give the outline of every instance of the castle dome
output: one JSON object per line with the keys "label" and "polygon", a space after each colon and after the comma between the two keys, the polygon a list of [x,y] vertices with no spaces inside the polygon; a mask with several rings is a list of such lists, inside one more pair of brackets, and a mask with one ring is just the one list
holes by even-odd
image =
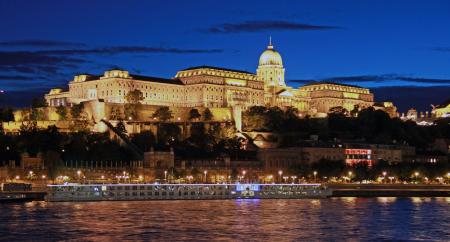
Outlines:
{"label": "castle dome", "polygon": [[270,40],[269,44],[267,48],[261,55],[259,59],[259,64],[260,66],[269,65],[277,65],[282,66],[282,59],[280,53],[275,50],[274,50],[271,39]]}

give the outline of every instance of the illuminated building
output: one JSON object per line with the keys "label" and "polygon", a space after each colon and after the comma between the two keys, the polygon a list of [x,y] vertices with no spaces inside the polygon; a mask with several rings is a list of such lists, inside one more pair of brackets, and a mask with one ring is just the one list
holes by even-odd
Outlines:
{"label": "illuminated building", "polygon": [[377,102],[379,103],[374,103],[373,108],[376,110],[381,110],[387,113],[391,118],[395,118],[399,116],[399,115],[397,111],[397,107],[391,102]]}
{"label": "illuminated building", "polygon": [[437,118],[443,118],[450,117],[450,100],[447,100],[446,102],[441,105],[433,106],[432,114],[433,115]]}
{"label": "illuminated building", "polygon": [[363,163],[369,165],[367,166],[372,166],[373,163],[372,158],[372,150],[370,149],[363,149],[347,148],[349,149],[345,149],[345,161],[347,165],[354,165],[359,163]]}
{"label": "illuminated building", "polygon": [[141,104],[147,105],[189,108],[195,107],[206,108],[228,108],[233,107],[233,118],[236,119],[241,109],[245,109],[251,106],[273,106],[286,107],[291,106],[296,108],[302,113],[320,117],[325,116],[331,107],[341,106],[351,111],[356,105],[361,108],[373,105],[373,95],[368,89],[355,86],[323,82],[313,83],[297,88],[287,86],[285,80],[285,71],[280,53],[275,50],[271,40],[268,47],[260,56],[256,74],[243,71],[207,66],[194,67],[178,71],[174,77],[170,79],[130,74],[128,71],[116,69],[106,71],[101,75],[81,74],[76,76],[69,83],[69,88],[66,92],[61,89],[52,89],[45,97],[50,107],[61,106],[67,106],[84,102],[100,100],[106,103],[122,104],[126,103],[126,94],[133,90],[140,90],[143,94],[144,99]]}

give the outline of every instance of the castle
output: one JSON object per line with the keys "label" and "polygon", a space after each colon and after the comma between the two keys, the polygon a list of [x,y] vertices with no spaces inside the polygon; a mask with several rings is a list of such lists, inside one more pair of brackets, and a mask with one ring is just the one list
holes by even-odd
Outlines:
{"label": "castle", "polygon": [[67,106],[92,101],[99,101],[109,104],[125,104],[127,93],[136,89],[142,91],[144,99],[141,104],[151,106],[167,106],[175,108],[225,108],[232,109],[233,118],[239,115],[240,111],[252,106],[263,106],[296,107],[301,115],[309,115],[313,117],[325,117],[331,108],[340,106],[350,111],[356,106],[363,108],[373,105],[374,98],[369,89],[356,86],[325,82],[316,82],[295,88],[286,85],[285,76],[285,70],[280,53],[276,51],[271,40],[267,48],[260,56],[256,74],[244,71],[208,66],[191,67],[177,72],[175,76],[169,79],[157,77],[134,75],[125,70],[116,69],[105,71],[103,75],[80,74],[76,76],[69,83],[69,88],[66,92],[61,89],[51,89],[45,98],[50,107]]}

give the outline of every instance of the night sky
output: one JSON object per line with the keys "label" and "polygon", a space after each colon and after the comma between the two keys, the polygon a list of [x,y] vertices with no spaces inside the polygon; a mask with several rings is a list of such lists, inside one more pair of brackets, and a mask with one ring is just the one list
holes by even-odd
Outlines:
{"label": "night sky", "polygon": [[32,97],[41,95],[53,87],[63,87],[78,73],[100,74],[109,69],[117,67],[125,69],[135,74],[164,77],[173,77],[178,70],[199,65],[209,65],[255,72],[260,54],[266,47],[271,34],[275,48],[282,56],[289,85],[298,86],[311,81],[326,80],[369,87],[375,93],[377,101],[392,100],[403,112],[412,106],[424,111],[430,109],[430,104],[440,104],[450,98],[450,1],[284,1],[280,0],[274,1],[133,1],[42,1],[0,0],[0,89],[7,91],[0,95],[0,101],[2,105],[27,106]]}

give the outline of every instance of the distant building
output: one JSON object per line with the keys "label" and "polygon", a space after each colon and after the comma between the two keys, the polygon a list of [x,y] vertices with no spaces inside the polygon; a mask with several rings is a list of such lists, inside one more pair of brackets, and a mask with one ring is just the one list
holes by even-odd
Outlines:
{"label": "distant building", "polygon": [[443,118],[450,117],[450,99],[440,105],[434,106],[432,106],[433,108],[431,113],[437,118]]}
{"label": "distant building", "polygon": [[387,113],[391,118],[395,118],[399,116],[398,112],[397,111],[397,107],[391,102],[376,102],[375,104],[374,102],[373,108],[376,110],[381,110]]}
{"label": "distant building", "polygon": [[311,143],[296,147],[280,148],[271,148],[258,150],[258,158],[262,163],[265,171],[273,171],[277,169],[287,169],[290,167],[301,164],[311,164],[319,161],[323,159],[327,160],[342,161],[349,165],[354,165],[360,163],[364,163],[371,166],[382,160],[392,163],[405,162],[413,162],[416,154],[414,147],[401,145],[384,145],[357,143],[345,143],[341,144],[331,143],[327,143],[321,144],[313,142]]}

